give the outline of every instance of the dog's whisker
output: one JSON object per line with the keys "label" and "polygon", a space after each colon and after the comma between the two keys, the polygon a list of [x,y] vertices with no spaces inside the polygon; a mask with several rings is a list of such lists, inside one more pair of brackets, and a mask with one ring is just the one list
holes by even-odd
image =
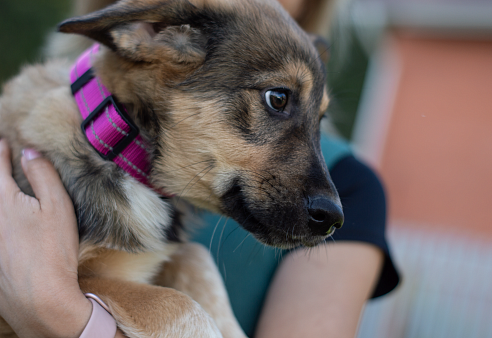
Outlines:
{"label": "dog's whisker", "polygon": [[[313,61],[309,63],[309,66],[311,66],[316,62],[322,62],[320,63],[324,64],[322,57],[328,52],[330,51],[330,47],[326,47],[323,51],[324,52],[318,53],[318,54]],[[323,66],[323,70],[324,69],[327,67]]]}
{"label": "dog's whisker", "polygon": [[292,227],[292,239],[294,236],[295,223]]}
{"label": "dog's whisker", "polygon": [[253,257],[257,256],[262,247],[259,242],[255,242],[254,250],[251,251],[248,259],[250,262],[255,258]]}
{"label": "dog's whisker", "polygon": [[210,165],[208,170],[201,176],[190,186],[188,190],[191,190],[195,184],[196,184],[206,176],[204,175],[206,175],[215,167],[212,165]]}
{"label": "dog's whisker", "polygon": [[217,222],[214,228],[211,238],[209,246],[209,251],[211,252],[212,250],[212,246],[215,233],[220,222],[222,220],[223,216],[221,216]]}
{"label": "dog's whisker", "polygon": [[[272,186],[273,188],[274,186],[270,181],[270,180],[262,175],[258,172],[253,170],[244,170],[256,176],[256,178],[260,178],[261,180],[261,182],[266,182]],[[273,176],[270,177],[273,179]]]}
{"label": "dog's whisker", "polygon": [[171,129],[175,128],[178,124],[184,121],[189,118],[200,114],[201,113],[199,110],[199,112],[192,114],[184,118],[176,123],[169,128]]}
{"label": "dog's whisker", "polygon": [[263,193],[261,194],[267,197],[271,200],[273,199],[271,195],[264,189],[263,188],[254,186],[246,185],[243,184],[242,186],[248,188],[256,190],[259,193]]}
{"label": "dog's whisker", "polygon": [[220,246],[222,250],[223,245],[227,242],[227,241],[232,234],[239,229],[240,229],[240,226],[236,226],[232,231],[230,231],[224,239],[224,240]]}
{"label": "dog's whisker", "polygon": [[211,170],[211,168],[214,166],[210,165],[209,165],[196,174],[187,184],[183,189],[179,195],[177,200],[178,202],[180,201],[183,194],[191,183],[195,180],[195,178],[199,176],[202,173],[208,169]]}
{"label": "dog's whisker", "polygon": [[226,269],[224,261],[222,264],[224,276],[224,281],[227,281],[227,274]]}
{"label": "dog's whisker", "polygon": [[219,239],[219,242],[216,257],[218,263],[219,261],[219,255],[221,247],[221,242],[224,231],[226,226],[229,219],[230,218],[227,218],[224,223]]}
{"label": "dog's whisker", "polygon": [[279,191],[278,187],[279,186],[281,186],[280,182],[280,178],[277,176],[276,176],[265,170],[262,171],[266,172],[269,176],[270,175],[271,178],[275,180],[277,184],[278,186],[277,186],[272,184],[268,179],[267,183],[268,183],[278,192],[276,193],[280,193],[280,189]]}
{"label": "dog's whisker", "polygon": [[236,247],[232,252],[235,253],[236,251],[244,242],[251,234],[249,232],[245,237]]}
{"label": "dog's whisker", "polygon": [[194,166],[198,164],[214,161],[213,159],[207,159],[209,160],[205,160],[197,162],[184,166],[178,167],[181,169],[183,169]]}
{"label": "dog's whisker", "polygon": [[[252,170],[243,169],[240,171],[243,171],[251,173],[254,175],[256,175],[256,178],[260,178],[263,180],[258,181],[258,183],[262,183],[264,182],[268,183],[271,187],[277,191],[277,193],[280,193],[280,191],[276,186],[271,183],[269,179],[265,178],[264,176],[257,172]],[[274,176],[272,174],[271,176],[272,180]]]}
{"label": "dog's whisker", "polygon": [[[252,216],[252,214],[249,214],[247,218],[246,216],[246,219],[241,223],[241,227],[243,227],[243,226]],[[244,207],[244,205],[242,209],[246,208]]]}
{"label": "dog's whisker", "polygon": [[328,250],[328,244],[324,244],[326,245],[323,245],[325,253],[326,260],[328,261],[329,257]]}

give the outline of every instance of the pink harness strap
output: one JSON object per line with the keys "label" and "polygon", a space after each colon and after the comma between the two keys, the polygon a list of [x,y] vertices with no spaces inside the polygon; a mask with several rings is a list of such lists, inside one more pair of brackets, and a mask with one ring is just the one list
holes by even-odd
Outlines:
{"label": "pink harness strap", "polygon": [[99,78],[93,75],[91,67],[91,59],[99,50],[99,44],[95,44],[80,56],[72,68],[70,76],[74,97],[83,118],[82,129],[90,143],[105,160],[112,160],[119,166],[140,182],[150,187],[148,174],[150,169],[148,158],[147,146],[139,134],[139,130],[128,115],[124,107],[117,104],[111,94],[101,82]]}

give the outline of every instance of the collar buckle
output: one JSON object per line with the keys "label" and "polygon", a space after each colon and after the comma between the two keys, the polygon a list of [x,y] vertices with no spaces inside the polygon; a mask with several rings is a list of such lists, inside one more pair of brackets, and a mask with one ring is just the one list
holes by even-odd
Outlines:
{"label": "collar buckle", "polygon": [[81,126],[83,133],[87,138],[86,130],[87,126],[95,119],[104,108],[110,104],[112,104],[115,110],[122,119],[128,126],[130,128],[130,132],[114,146],[112,148],[107,154],[104,154],[97,149],[91,142],[89,142],[100,156],[105,160],[111,161],[116,157],[138,136],[139,132],[138,128],[131,119],[120,106],[115,100],[112,95],[105,98],[87,117],[82,123]]}

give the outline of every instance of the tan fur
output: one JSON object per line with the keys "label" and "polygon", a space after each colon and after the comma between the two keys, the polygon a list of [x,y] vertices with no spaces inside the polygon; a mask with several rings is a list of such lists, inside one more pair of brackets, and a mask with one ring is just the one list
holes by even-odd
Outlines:
{"label": "tan fur", "polygon": [[[190,243],[181,246],[179,250],[174,253],[170,260],[166,262],[161,273],[154,280],[155,284],[173,288],[182,291],[196,301],[214,318],[216,323],[224,337],[245,337],[232,312],[222,279],[218,270],[214,262],[207,249],[200,245]],[[209,288],[197,288],[196,285],[215,285],[221,287]]]}
{"label": "tan fur", "polygon": [[[262,242],[279,247],[290,248],[302,244],[312,246],[324,240],[326,235],[311,234],[304,200],[308,194],[328,196],[338,206],[340,202],[319,151],[319,119],[328,102],[320,61],[309,38],[275,1],[248,0],[231,2],[224,0],[193,0],[193,5],[181,0],[124,0],[102,11],[66,21],[59,29],[88,36],[106,45],[93,60],[93,71],[112,94],[127,107],[128,113],[138,124],[143,138],[150,144],[149,155],[152,165],[150,179],[153,186],[176,196],[174,201],[164,200],[154,191],[142,185],[115,165],[100,158],[86,141],[80,129],[81,117],[69,88],[70,61],[59,59],[40,65],[26,67],[21,74],[6,85],[0,101],[0,136],[8,139],[12,147],[14,176],[23,191],[33,193],[20,168],[20,153],[23,148],[34,147],[53,162],[75,204],[82,233],[79,258],[79,275],[82,290],[99,295],[110,307],[119,327],[130,337],[245,337],[233,315],[223,283],[210,255],[197,245],[170,242],[165,234],[180,213],[178,205],[184,200],[197,206],[228,215],[240,221],[245,207],[233,207],[239,203],[246,205],[262,228],[243,226]],[[178,9],[195,18],[213,16],[215,12],[235,18],[228,23],[243,36],[222,42],[222,53],[231,53],[226,59],[210,50],[211,28],[194,22],[167,24]],[[269,111],[264,100],[264,90],[289,88],[291,94],[289,115]],[[87,44],[88,39],[57,37],[51,45],[50,55],[67,57]],[[114,2],[109,0],[78,2],[79,15]],[[8,337],[9,328],[0,323],[0,337]],[[263,60],[265,70],[249,71],[257,66],[257,60]],[[177,239],[185,240],[184,231],[178,230]],[[74,41],[67,49],[63,45],[67,40]],[[229,76],[229,82],[213,87]],[[236,91],[226,92],[231,85]]]}
{"label": "tan fur", "polygon": [[102,249],[92,246],[84,246],[80,249],[79,274],[80,278],[98,276],[104,278],[112,278],[139,283],[151,283],[157,272],[159,272],[162,262],[168,260],[176,249],[177,244],[170,244],[160,251],[136,254],[129,253],[122,251]]}
{"label": "tan fur", "polygon": [[93,278],[81,278],[79,281],[82,291],[96,293],[108,305],[119,326],[129,338],[137,338],[200,337],[222,337],[211,317],[194,301],[188,296],[174,289],[113,279]]}
{"label": "tan fur", "polygon": [[321,103],[319,113],[320,111],[320,118],[323,117],[326,112],[327,108],[328,110],[329,101],[330,103],[329,97],[327,93],[326,88],[325,89],[323,93],[322,103],[321,101]]}
{"label": "tan fur", "polygon": [[[281,80],[283,83],[287,83],[291,85],[291,86],[300,85],[302,89],[301,92],[301,97],[306,100],[308,100],[312,89],[313,83],[313,76],[309,68],[304,63],[298,62],[293,62],[287,64],[282,74],[288,74],[289,77]],[[275,81],[275,78],[271,79]]]}

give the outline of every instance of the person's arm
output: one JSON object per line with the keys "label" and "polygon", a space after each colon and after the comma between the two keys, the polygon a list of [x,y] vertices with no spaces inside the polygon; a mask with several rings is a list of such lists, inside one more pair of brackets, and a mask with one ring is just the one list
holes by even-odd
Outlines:
{"label": "person's arm", "polygon": [[[22,193],[12,177],[12,172],[10,151],[5,140],[0,140],[0,315],[12,327],[19,337],[79,337],[88,322],[92,312],[92,304],[79,289],[77,272],[78,260],[78,235],[75,215],[71,199],[66,192],[58,175],[51,163],[32,150],[27,150],[22,159],[22,167],[35,193],[35,198]],[[124,337],[119,331],[115,337]]]}
{"label": "person's arm", "polygon": [[284,259],[276,273],[274,280],[270,287],[256,330],[255,338],[296,338],[300,337],[323,338],[351,338],[355,336],[360,315],[366,300],[370,297],[380,272],[384,255],[378,247],[361,242],[344,242],[331,243],[310,249],[302,249],[292,252]]}

